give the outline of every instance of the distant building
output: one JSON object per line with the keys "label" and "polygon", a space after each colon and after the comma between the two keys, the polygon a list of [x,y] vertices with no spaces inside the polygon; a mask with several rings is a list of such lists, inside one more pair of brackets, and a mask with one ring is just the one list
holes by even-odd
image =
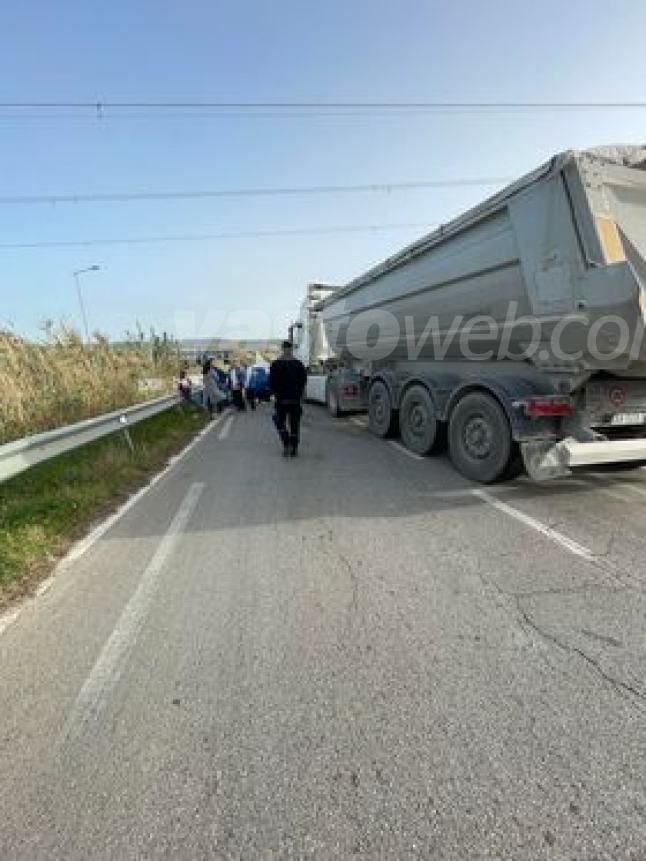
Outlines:
{"label": "distant building", "polygon": [[179,340],[180,354],[185,361],[193,362],[200,361],[206,356],[218,362],[229,363],[235,358],[249,354],[254,357],[256,353],[274,355],[279,351],[280,340],[264,340],[260,339],[235,341],[231,339],[205,338],[195,338]]}

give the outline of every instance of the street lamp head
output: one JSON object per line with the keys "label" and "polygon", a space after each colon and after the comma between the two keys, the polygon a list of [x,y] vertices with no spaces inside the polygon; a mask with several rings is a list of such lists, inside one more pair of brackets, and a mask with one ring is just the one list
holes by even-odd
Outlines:
{"label": "street lamp head", "polygon": [[89,267],[89,271],[97,271],[101,269],[100,265],[91,265],[93,266]]}

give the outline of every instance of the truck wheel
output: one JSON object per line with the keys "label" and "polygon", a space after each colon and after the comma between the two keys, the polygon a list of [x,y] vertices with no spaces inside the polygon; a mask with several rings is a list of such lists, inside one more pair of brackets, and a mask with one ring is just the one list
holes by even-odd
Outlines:
{"label": "truck wheel", "polygon": [[435,415],[435,408],[429,392],[422,385],[412,385],[405,393],[400,405],[399,418],[401,438],[405,446],[411,451],[420,455],[430,454],[436,444],[438,424]]}
{"label": "truck wheel", "polygon": [[492,483],[504,478],[515,456],[515,451],[508,419],[499,403],[490,395],[479,392],[474,392],[464,396],[453,409],[449,421],[448,439],[450,457],[456,469],[469,479],[483,483]]}
{"label": "truck wheel", "polygon": [[326,391],[326,399],[328,411],[330,415],[336,418],[340,417],[342,415],[342,411],[340,408],[337,388],[329,384]]}
{"label": "truck wheel", "polygon": [[382,381],[378,380],[370,387],[368,399],[368,422],[369,430],[378,437],[386,438],[394,435],[396,424],[392,407],[392,401],[389,389]]}

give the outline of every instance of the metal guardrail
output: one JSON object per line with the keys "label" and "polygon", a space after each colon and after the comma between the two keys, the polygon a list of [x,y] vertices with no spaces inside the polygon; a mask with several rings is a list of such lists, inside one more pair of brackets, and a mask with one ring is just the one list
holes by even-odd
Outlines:
{"label": "metal guardrail", "polygon": [[60,428],[23,438],[0,446],[0,483],[43,461],[57,456],[91,442],[116,431],[125,431],[128,440],[127,430],[131,426],[168,409],[179,402],[178,394],[172,394]]}

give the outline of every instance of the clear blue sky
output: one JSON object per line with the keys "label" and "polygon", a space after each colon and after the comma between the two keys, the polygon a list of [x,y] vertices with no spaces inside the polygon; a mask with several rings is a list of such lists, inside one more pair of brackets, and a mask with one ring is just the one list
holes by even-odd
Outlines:
{"label": "clear blue sky", "polygon": [[[644,100],[646,8],[642,0],[543,2],[455,0],[451,3],[416,0],[238,0],[234,3],[215,0],[25,0],[1,4],[0,101],[315,100],[536,100]],[[309,185],[519,175],[559,149],[646,139],[646,112],[542,113],[348,117],[180,117],[175,115],[95,118],[89,113],[51,117],[0,111],[0,195],[113,192]],[[116,338],[136,321],[172,332],[179,321],[197,335],[281,336],[309,280],[343,283],[425,231],[408,229],[394,232],[150,245],[0,251],[0,322],[32,336],[46,317],[79,322],[71,271],[98,262],[105,270],[85,277],[84,288],[91,325]],[[22,206],[0,206],[0,243],[403,222],[435,225],[484,197],[489,189],[469,188],[354,196]]]}

